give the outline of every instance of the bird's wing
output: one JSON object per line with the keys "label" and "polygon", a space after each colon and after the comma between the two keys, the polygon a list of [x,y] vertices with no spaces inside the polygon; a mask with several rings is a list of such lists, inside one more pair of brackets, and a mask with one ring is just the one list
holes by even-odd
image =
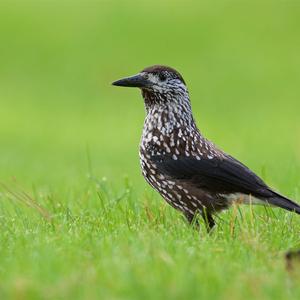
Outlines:
{"label": "bird's wing", "polygon": [[189,157],[180,157],[176,160],[172,159],[172,157],[154,156],[152,159],[161,173],[168,175],[173,178],[185,180],[198,187],[216,193],[240,193],[251,194],[256,197],[271,197],[273,193],[262,180],[249,169],[241,163],[230,156],[223,159],[218,158],[208,159],[203,158],[199,160]]}
{"label": "bird's wing", "polygon": [[204,189],[212,193],[218,194],[219,193],[224,194],[239,193],[250,194],[265,201],[266,203],[280,207],[300,214],[300,205],[289,199],[273,191],[256,175],[249,169],[241,163],[229,155],[222,159],[218,158],[198,160],[190,157],[179,157],[176,161],[170,157],[156,156],[152,157],[153,162],[155,162],[158,170],[164,174],[169,176],[174,179],[181,179],[199,188]]}

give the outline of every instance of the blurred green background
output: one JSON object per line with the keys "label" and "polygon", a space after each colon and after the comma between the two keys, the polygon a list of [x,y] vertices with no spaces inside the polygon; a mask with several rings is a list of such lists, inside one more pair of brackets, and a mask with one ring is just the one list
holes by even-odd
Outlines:
{"label": "blurred green background", "polygon": [[199,126],[204,134],[225,150],[238,157],[261,174],[265,168],[267,178],[280,188],[288,175],[294,186],[300,186],[293,167],[300,164],[300,124],[299,120],[300,102],[300,2],[294,1],[109,1],[4,1],[0,5],[0,95],[1,99],[0,120],[0,174],[2,180],[14,176],[20,181],[45,185],[60,184],[76,184],[87,171],[86,147],[89,148],[95,173],[117,182],[126,174],[138,185],[144,185],[139,169],[138,147],[144,115],[143,103],[138,91],[112,87],[109,83],[123,76],[134,74],[145,67],[154,64],[165,64],[177,68],[183,75],[189,87],[194,111]]}
{"label": "blurred green background", "polygon": [[[0,0],[0,181],[9,185],[15,180],[30,193],[45,191],[46,198],[38,198],[54,216],[52,227],[18,204],[13,204],[13,214],[7,197],[1,194],[1,235],[0,296],[2,289],[20,299],[37,295],[37,299],[42,298],[74,297],[92,299],[99,291],[109,299],[150,297],[156,298],[161,290],[171,299],[193,298],[202,295],[220,299],[228,284],[220,268],[233,279],[224,297],[251,299],[256,295],[267,295],[272,299],[286,297],[285,272],[282,263],[283,251],[299,242],[299,227],[292,226],[292,214],[282,214],[275,225],[258,218],[256,226],[248,228],[234,239],[228,225],[219,228],[211,239],[202,234],[200,243],[173,211],[167,209],[166,218],[160,218],[166,207],[144,182],[139,169],[138,148],[145,112],[139,90],[111,87],[111,82],[125,76],[134,74],[152,64],[169,65],[179,70],[187,82],[197,123],[202,132],[220,147],[245,163],[281,192],[299,201],[300,171],[300,1],[134,1]],[[124,187],[124,178],[128,178],[135,195],[124,210],[113,205],[111,216],[101,209],[100,199],[85,190],[90,172],[98,179],[105,177],[119,195]],[[125,227],[127,214],[134,229]],[[136,214],[135,203],[140,203],[140,214]],[[156,208],[148,212],[148,201]],[[169,286],[169,292],[163,290],[162,286]],[[204,284],[198,286],[199,278]],[[129,256],[131,264],[126,264]]]}

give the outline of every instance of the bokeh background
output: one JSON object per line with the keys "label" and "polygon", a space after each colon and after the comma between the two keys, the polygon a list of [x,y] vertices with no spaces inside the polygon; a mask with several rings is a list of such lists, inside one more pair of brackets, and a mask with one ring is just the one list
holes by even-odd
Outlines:
{"label": "bokeh background", "polygon": [[267,177],[280,188],[286,176],[298,187],[297,177],[293,167],[300,164],[300,124],[299,120],[300,102],[300,28],[299,24],[300,8],[298,1],[221,1],[214,3],[207,1],[61,1],[4,1],[0,5],[0,89],[1,93],[0,128],[1,141],[0,154],[0,175],[3,180],[15,175],[22,182],[48,185],[57,184],[75,184],[87,171],[87,146],[90,152],[95,173],[117,182],[127,175],[138,185],[144,185],[139,171],[138,147],[144,115],[143,103],[138,90],[121,89],[110,86],[111,82],[123,76],[134,74],[145,67],[154,64],[165,64],[177,68],[183,75],[189,87],[194,111],[197,122],[203,133],[220,146],[248,164],[260,173],[264,167]]}
{"label": "bokeh background", "polygon": [[0,181],[9,184],[12,179],[28,190],[32,188],[53,191],[72,202],[72,191],[81,190],[91,170],[97,178],[105,177],[116,190],[124,184],[124,178],[128,178],[138,196],[136,201],[143,201],[142,194],[150,189],[144,182],[139,169],[138,148],[145,112],[139,91],[134,89],[123,89],[111,86],[111,82],[125,76],[134,74],[151,64],[164,64],[176,68],[183,76],[189,87],[195,117],[202,132],[219,146],[244,162],[276,188],[299,201],[300,169],[300,1],[190,1],[130,1],[6,0],[1,0],[0,5]]}

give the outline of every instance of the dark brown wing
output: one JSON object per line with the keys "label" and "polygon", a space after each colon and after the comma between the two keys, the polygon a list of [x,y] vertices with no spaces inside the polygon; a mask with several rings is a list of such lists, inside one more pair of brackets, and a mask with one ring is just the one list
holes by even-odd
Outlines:
{"label": "dark brown wing", "polygon": [[159,171],[175,179],[180,179],[189,182],[199,188],[204,189],[214,194],[224,194],[239,193],[250,194],[265,201],[270,204],[283,208],[290,211],[294,211],[300,214],[300,206],[291,200],[273,191],[260,178],[244,165],[230,156],[223,159],[216,158],[210,159],[203,159],[199,160],[188,157],[179,157],[176,161],[170,157],[155,156],[151,158],[156,164]]}
{"label": "dark brown wing", "polygon": [[175,179],[181,179],[189,181],[198,187],[216,193],[240,193],[251,194],[258,197],[268,197],[272,196],[272,192],[268,187],[261,179],[245,166],[230,156],[224,159],[215,158],[211,159],[204,159],[198,160],[194,158],[186,157],[180,157],[176,160],[169,157],[156,156],[152,158],[156,164],[159,171],[170,176]]}

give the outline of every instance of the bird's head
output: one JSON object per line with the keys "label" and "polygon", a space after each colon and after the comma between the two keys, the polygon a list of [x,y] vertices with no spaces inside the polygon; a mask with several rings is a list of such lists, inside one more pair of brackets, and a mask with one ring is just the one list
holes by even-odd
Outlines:
{"label": "bird's head", "polygon": [[172,68],[166,66],[158,65],[153,65],[155,66],[148,67],[144,69],[139,73],[133,76],[124,78],[111,83],[116,86],[129,87],[136,87],[141,89],[145,99],[145,101],[147,97],[151,98],[155,98],[165,100],[175,95],[182,95],[187,93],[187,90],[184,79],[182,77],[179,72]]}

